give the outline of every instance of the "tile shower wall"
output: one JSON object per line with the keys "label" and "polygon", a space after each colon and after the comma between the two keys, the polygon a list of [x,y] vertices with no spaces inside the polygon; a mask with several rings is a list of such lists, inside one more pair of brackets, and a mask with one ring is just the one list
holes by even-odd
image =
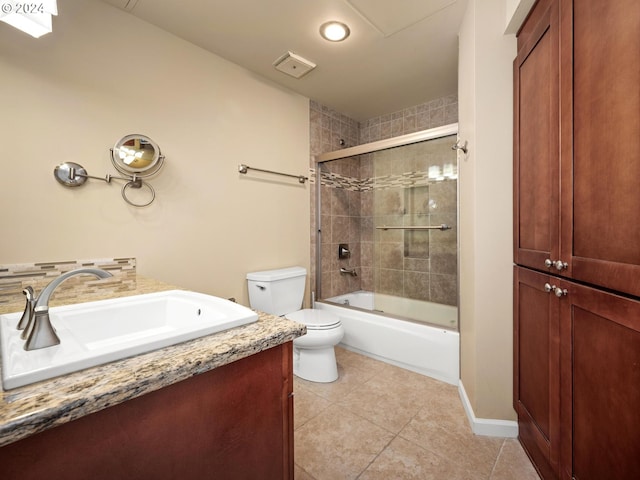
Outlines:
{"label": "tile shower wall", "polygon": [[376,292],[408,298],[457,306],[457,173],[454,168],[456,154],[450,148],[454,141],[452,136],[373,153],[373,177],[372,188],[362,192],[362,205],[371,204],[372,219],[368,221],[363,216],[363,224],[371,224],[375,227],[390,226],[406,226],[449,225],[451,230],[374,230],[371,246],[362,243],[362,251],[373,250],[374,282]]}
{"label": "tile shower wall", "polygon": [[[322,193],[321,223],[322,227],[321,244],[317,246],[316,235],[319,227],[316,220],[317,201],[316,196],[316,188],[311,188],[311,272],[310,279],[311,291],[316,292],[316,257],[318,249],[322,250],[322,297],[332,296],[332,292],[361,290],[361,276],[356,277],[341,275],[339,271],[340,266],[348,264],[360,273],[359,248],[354,241],[361,236],[353,224],[359,217],[359,207],[356,206],[357,188],[346,186],[351,179],[359,180],[359,167],[357,159],[340,164],[336,164],[327,170],[333,170],[332,175],[325,175],[321,183]],[[310,130],[311,178],[314,183],[316,178],[314,156],[323,153],[359,144],[360,126],[358,122],[314,101],[310,101]],[[338,261],[338,243],[350,243],[351,259]],[[327,183],[330,176],[332,181]]]}
{"label": "tile shower wall", "polygon": [[[423,299],[426,291],[441,303],[455,304],[456,292],[450,288],[456,281],[441,282],[437,285],[445,285],[442,292],[436,293],[437,286],[431,287],[430,276],[438,274],[447,275],[452,267],[448,252],[437,253],[442,256],[436,261],[433,256],[438,249],[432,240],[429,246],[424,235],[410,234],[405,244],[392,246],[392,241],[374,253],[374,238],[381,232],[374,229],[375,210],[373,188],[386,185],[382,178],[391,173],[379,170],[375,172],[372,154],[325,163],[321,182],[322,226],[321,246],[316,245],[316,207],[315,188],[312,189],[311,234],[311,289],[316,292],[316,249],[321,248],[322,298],[359,290],[379,290],[393,293],[407,286],[406,297]],[[360,123],[313,101],[310,102],[310,143],[312,178],[316,177],[314,155],[457,122],[457,96],[451,95]],[[397,260],[398,248],[408,249],[409,256],[403,262],[402,268],[374,269],[374,254],[379,264],[390,266],[394,256]],[[348,243],[352,254],[350,259],[338,260],[338,247],[339,243]],[[424,248],[431,248],[431,269],[427,272],[429,265],[417,258],[419,248],[424,253]],[[358,276],[339,274],[342,266],[356,269]],[[430,195],[439,195],[438,191],[448,187],[434,186]],[[402,202],[416,202],[403,194]],[[416,198],[420,195],[417,190],[412,193]],[[415,215],[425,215],[416,209]]]}

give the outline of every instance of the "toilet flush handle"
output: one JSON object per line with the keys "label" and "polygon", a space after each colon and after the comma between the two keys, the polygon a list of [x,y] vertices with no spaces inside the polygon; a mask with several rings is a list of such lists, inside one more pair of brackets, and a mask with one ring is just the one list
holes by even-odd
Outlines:
{"label": "toilet flush handle", "polygon": [[266,286],[265,285],[257,284],[256,283],[256,287],[263,291],[266,290]]}

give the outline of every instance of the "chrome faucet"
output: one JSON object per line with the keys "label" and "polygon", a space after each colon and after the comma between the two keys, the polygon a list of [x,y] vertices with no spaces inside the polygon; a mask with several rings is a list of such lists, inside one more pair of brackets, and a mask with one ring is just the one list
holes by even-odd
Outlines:
{"label": "chrome faucet", "polygon": [[[36,300],[33,299],[33,288],[27,287],[23,292],[27,298],[27,304],[25,308],[25,312],[18,325],[18,329],[24,328],[21,338],[26,339],[24,350],[33,350],[47,347],[59,344],[60,340],[51,324],[49,316],[49,300],[55,289],[64,281],[73,276],[86,274],[90,274],[102,279],[111,277],[112,274],[104,270],[96,268],[80,268],[61,275],[50,282],[42,291]],[[26,326],[24,321],[27,317]]]}
{"label": "chrome faucet", "polygon": [[342,267],[340,269],[340,273],[343,274],[349,274],[355,277],[357,277],[357,273],[355,268],[349,269]]}

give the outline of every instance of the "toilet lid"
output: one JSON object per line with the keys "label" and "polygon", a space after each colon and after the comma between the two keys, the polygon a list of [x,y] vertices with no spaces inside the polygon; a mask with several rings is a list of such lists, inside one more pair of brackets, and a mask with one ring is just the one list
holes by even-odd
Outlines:
{"label": "toilet lid", "polygon": [[326,329],[335,327],[341,324],[338,317],[331,313],[322,310],[314,309],[305,309],[287,314],[284,316],[289,319],[306,325],[310,329]]}

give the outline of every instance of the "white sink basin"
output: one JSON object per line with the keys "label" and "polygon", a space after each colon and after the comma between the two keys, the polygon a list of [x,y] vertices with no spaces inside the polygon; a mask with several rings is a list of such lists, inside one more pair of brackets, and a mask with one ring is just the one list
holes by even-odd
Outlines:
{"label": "white sink basin", "polygon": [[50,308],[50,319],[61,341],[59,345],[31,351],[24,350],[24,340],[20,339],[21,332],[15,328],[23,312],[0,315],[0,327],[3,386],[6,390],[146,352],[257,321],[258,315],[246,307],[221,298],[193,292],[175,290],[170,291]]}

